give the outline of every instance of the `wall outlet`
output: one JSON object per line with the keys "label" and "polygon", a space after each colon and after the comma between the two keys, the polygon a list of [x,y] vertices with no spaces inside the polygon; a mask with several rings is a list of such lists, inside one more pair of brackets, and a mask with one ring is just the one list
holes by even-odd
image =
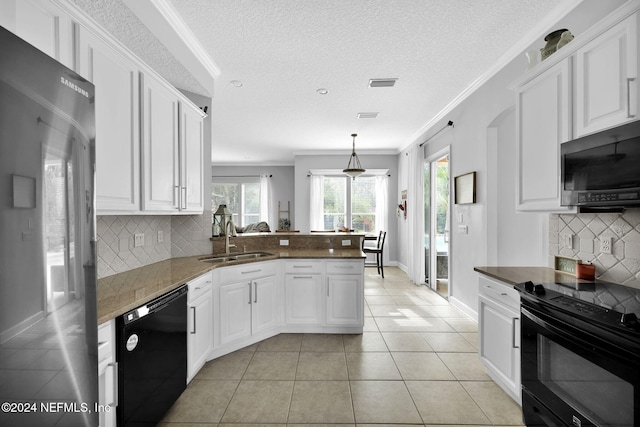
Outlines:
{"label": "wall outlet", "polygon": [[157,242],[159,243],[163,243],[163,230],[158,230],[157,233]]}
{"label": "wall outlet", "polygon": [[281,246],[289,246],[289,240],[281,240],[279,241],[280,245]]}
{"label": "wall outlet", "polygon": [[565,234],[563,235],[564,239],[564,247],[572,249],[573,247],[573,235],[569,234]]}
{"label": "wall outlet", "polygon": [[600,252],[602,253],[611,254],[612,252],[612,238],[610,237],[601,237],[600,240]]}
{"label": "wall outlet", "polygon": [[139,247],[144,246],[145,242],[145,237],[144,233],[138,233],[134,234],[134,247]]}
{"label": "wall outlet", "polygon": [[468,226],[466,225],[459,225],[458,228],[458,232],[461,234],[468,234]]}
{"label": "wall outlet", "polygon": [[343,240],[341,241],[342,245],[343,246],[350,246],[351,244],[351,240]]}

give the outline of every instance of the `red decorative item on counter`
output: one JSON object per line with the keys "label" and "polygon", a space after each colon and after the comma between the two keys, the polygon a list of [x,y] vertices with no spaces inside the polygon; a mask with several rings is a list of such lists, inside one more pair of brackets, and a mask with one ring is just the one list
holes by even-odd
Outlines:
{"label": "red decorative item on counter", "polygon": [[580,264],[580,263],[576,265],[576,278],[580,279],[591,280],[595,280],[595,265],[589,264]]}

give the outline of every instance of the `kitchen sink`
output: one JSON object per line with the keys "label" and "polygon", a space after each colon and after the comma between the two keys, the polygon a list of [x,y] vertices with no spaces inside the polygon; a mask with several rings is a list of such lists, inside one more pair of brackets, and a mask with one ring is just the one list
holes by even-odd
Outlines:
{"label": "kitchen sink", "polygon": [[201,258],[200,261],[212,263],[221,263],[241,260],[256,259],[271,256],[274,254],[263,252],[257,252],[255,253],[243,253],[224,255],[214,256],[206,258]]}

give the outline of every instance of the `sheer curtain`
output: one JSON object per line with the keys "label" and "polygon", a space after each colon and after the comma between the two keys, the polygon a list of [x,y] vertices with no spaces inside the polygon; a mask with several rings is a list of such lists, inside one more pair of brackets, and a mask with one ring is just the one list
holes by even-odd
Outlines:
{"label": "sheer curtain", "polygon": [[424,193],[424,178],[423,174],[424,162],[423,148],[417,145],[409,150],[408,167],[408,178],[407,235],[408,249],[407,272],[410,279],[416,284],[420,284],[424,282],[424,223],[423,213],[424,205],[423,197]]}
{"label": "sheer curtain", "polygon": [[388,231],[388,221],[387,217],[388,205],[388,176],[386,175],[376,176],[375,188],[376,186],[376,203],[375,214],[376,234],[380,231]]}
{"label": "sheer curtain", "polygon": [[324,197],[324,176],[320,175],[311,175],[310,180],[310,230],[324,230],[323,208],[324,209],[323,203]]}
{"label": "sheer curtain", "polygon": [[265,221],[269,225],[270,229],[274,230],[278,228],[278,224],[273,224],[273,219],[270,192],[270,182],[268,175],[261,175],[260,178],[260,221]]}

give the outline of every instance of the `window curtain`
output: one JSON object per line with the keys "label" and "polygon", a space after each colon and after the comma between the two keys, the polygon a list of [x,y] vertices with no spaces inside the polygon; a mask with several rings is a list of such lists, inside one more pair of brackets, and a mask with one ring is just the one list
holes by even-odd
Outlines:
{"label": "window curtain", "polygon": [[324,198],[324,176],[320,175],[311,175],[310,180],[310,230],[324,230],[324,223],[323,212],[324,208],[323,204]]}
{"label": "window curtain", "polygon": [[408,195],[407,230],[407,243],[408,247],[407,272],[409,278],[417,285],[424,283],[425,276],[424,271],[424,220],[423,215],[424,203],[423,199],[424,191],[424,156],[422,148],[417,145],[409,150],[408,165],[408,185],[407,191]]}
{"label": "window curtain", "polygon": [[375,213],[376,235],[381,231],[388,231],[388,221],[387,217],[388,207],[388,182],[389,180],[387,175],[383,175],[375,177],[376,180],[375,184],[376,188],[376,204]]}
{"label": "window curtain", "polygon": [[260,212],[259,221],[265,221],[269,225],[270,229],[274,230],[278,228],[278,224],[273,224],[273,219],[270,192],[270,180],[268,175],[260,175]]}

